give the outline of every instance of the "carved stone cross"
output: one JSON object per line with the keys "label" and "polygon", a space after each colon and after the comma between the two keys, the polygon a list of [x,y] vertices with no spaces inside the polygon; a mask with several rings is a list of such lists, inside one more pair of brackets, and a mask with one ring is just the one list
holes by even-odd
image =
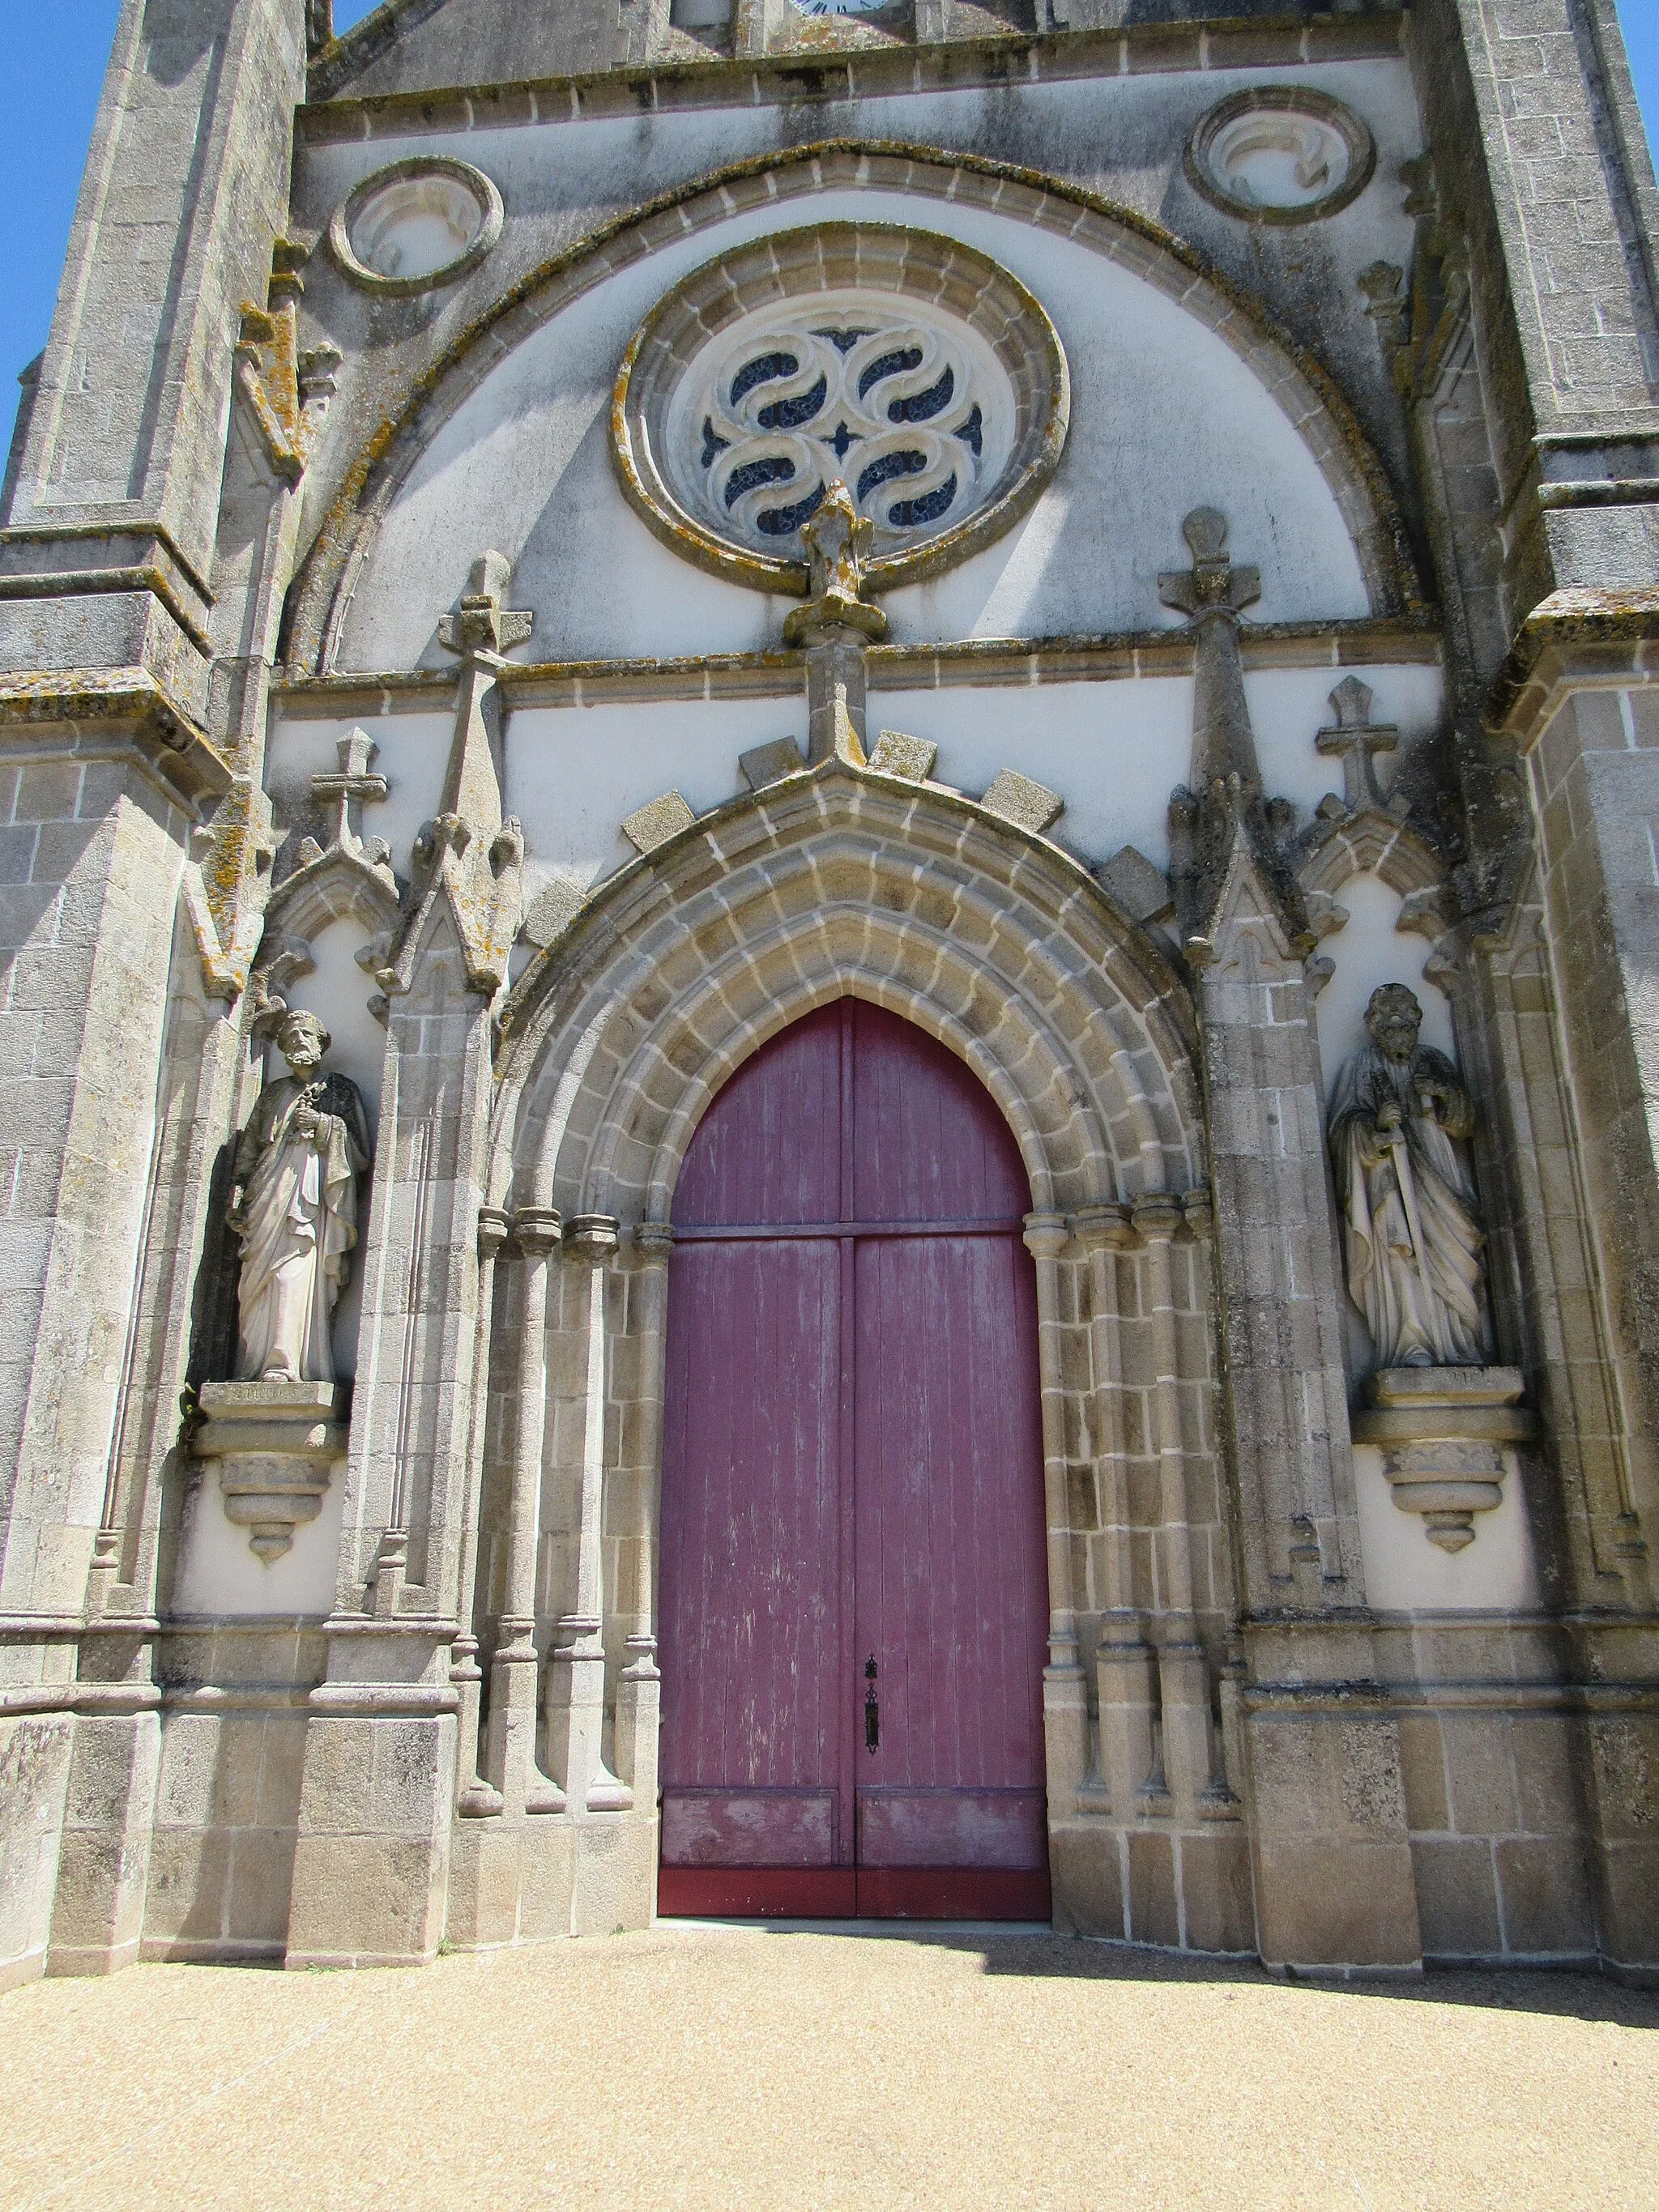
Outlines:
{"label": "carved stone cross", "polygon": [[379,750],[377,744],[359,727],[336,740],[339,767],[335,774],[314,775],[311,780],[311,792],[319,800],[333,805],[337,810],[332,842],[351,853],[362,849],[360,810],[362,805],[385,800],[390,789],[386,776],[370,772],[370,763]]}
{"label": "carved stone cross", "polygon": [[463,658],[494,662],[511,648],[527,641],[532,631],[533,616],[530,611],[506,610],[502,605],[511,576],[511,562],[500,552],[488,551],[474,562],[469,577],[468,592],[459,599],[457,611],[441,617],[437,634],[444,648]]}
{"label": "carved stone cross", "polygon": [[1351,811],[1384,808],[1385,801],[1376,780],[1374,755],[1395,750],[1399,738],[1396,726],[1372,725],[1370,717],[1373,690],[1356,678],[1348,677],[1329,694],[1329,702],[1336,719],[1335,724],[1319,730],[1315,741],[1321,756],[1341,758],[1344,777],[1344,802]]}

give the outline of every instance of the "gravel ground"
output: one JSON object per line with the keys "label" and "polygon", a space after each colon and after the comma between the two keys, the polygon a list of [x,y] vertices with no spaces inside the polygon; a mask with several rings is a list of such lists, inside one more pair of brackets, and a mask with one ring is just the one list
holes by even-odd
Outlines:
{"label": "gravel ground", "polygon": [[654,1931],[356,1975],[145,1964],[110,1979],[37,1982],[0,1998],[0,2204],[50,2212],[66,2205],[276,2212],[386,2206],[398,2212],[525,2212],[540,2206],[649,2209],[939,2208],[1388,2207],[1642,2208],[1659,2203],[1659,1998],[1575,1974],[1436,1975],[1413,1989],[1334,1989],[1278,1983],[1254,1968],[1194,1965],[1103,1945],[988,1930],[894,1935],[668,1924]]}

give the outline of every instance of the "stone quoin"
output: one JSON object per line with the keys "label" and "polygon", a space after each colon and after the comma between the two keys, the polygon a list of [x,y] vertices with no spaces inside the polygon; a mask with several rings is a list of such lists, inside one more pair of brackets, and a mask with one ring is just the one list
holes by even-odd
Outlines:
{"label": "stone quoin", "polygon": [[1659,933],[1659,204],[1611,0],[1376,0],[1327,13],[1274,0],[390,0],[337,37],[329,0],[125,0],[49,345],[25,373],[0,514],[0,922],[7,953],[0,1424],[0,1984],[164,1958],[356,1966],[647,1925],[659,1912],[1052,1917],[1057,1929],[1336,1974],[1481,1960],[1659,1972],[1659,1144],[1646,1094]]}

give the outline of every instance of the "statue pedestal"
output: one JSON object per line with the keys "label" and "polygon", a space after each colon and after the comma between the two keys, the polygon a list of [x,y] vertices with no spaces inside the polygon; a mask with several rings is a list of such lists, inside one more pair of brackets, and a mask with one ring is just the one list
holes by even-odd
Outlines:
{"label": "statue pedestal", "polygon": [[1449,1553],[1458,1552],[1474,1540],[1474,1516],[1501,1504],[1506,1448],[1533,1441],[1538,1433],[1538,1417],[1518,1404],[1525,1385],[1516,1368],[1403,1366],[1380,1370],[1366,1384],[1367,1406],[1351,1417],[1353,1443],[1380,1447],[1395,1505],[1423,1516],[1427,1540]]}
{"label": "statue pedestal", "polygon": [[344,1383],[249,1382],[204,1384],[198,1398],[204,1421],[193,1441],[195,1456],[219,1463],[219,1481],[228,1521],[250,1531],[250,1547],[268,1565],[291,1549],[295,1528],[317,1518],[336,1461],[345,1456],[349,1385]]}

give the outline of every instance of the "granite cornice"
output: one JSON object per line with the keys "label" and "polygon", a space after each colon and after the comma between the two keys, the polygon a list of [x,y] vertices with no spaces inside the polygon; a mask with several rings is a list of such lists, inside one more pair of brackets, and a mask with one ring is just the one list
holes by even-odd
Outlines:
{"label": "granite cornice", "polygon": [[[9,572],[29,558],[39,564],[40,554],[26,554],[23,549],[63,544],[107,551],[111,566],[121,559],[147,558],[164,564],[198,602],[204,615],[216,605],[216,597],[206,579],[163,522],[134,515],[125,509],[90,510],[79,507],[76,521],[48,520],[39,511],[32,520],[0,526],[0,573]],[[81,552],[81,567],[100,567],[94,553]]]}
{"label": "granite cornice", "polygon": [[1524,752],[1540,736],[1568,691],[1577,688],[1605,688],[1624,684],[1659,683],[1659,584],[1625,588],[1567,588],[1553,592],[1528,615],[1492,690],[1487,716],[1489,726],[1510,737]]}
{"label": "granite cornice", "polygon": [[[969,688],[1189,676],[1194,665],[1192,632],[1174,627],[1076,636],[975,639],[945,643],[884,644],[868,649],[872,690]],[[570,707],[592,703],[797,696],[805,686],[805,653],[776,650],[744,653],[507,664],[499,677],[502,695],[513,708]],[[1389,664],[1439,665],[1443,654],[1438,618],[1428,610],[1413,616],[1241,626],[1240,649],[1245,668],[1333,668]],[[410,711],[453,711],[456,683],[452,671],[418,670],[404,673],[349,672],[285,678],[273,686],[273,696],[290,717],[378,716]]]}
{"label": "granite cornice", "polygon": [[1288,10],[1269,16],[1230,15],[1135,23],[1114,30],[1056,30],[1040,36],[1018,30],[928,44],[786,49],[759,58],[748,55],[622,62],[610,68],[489,84],[483,82],[351,95],[349,78],[392,46],[402,21],[426,19],[432,0],[395,0],[322,52],[311,64],[306,103],[296,112],[297,143],[473,131],[677,108],[783,106],[946,89],[989,88],[1010,82],[1052,82],[1152,73],[1213,72],[1248,66],[1292,68],[1325,62],[1393,58],[1405,52],[1407,9],[1374,8],[1355,16]]}
{"label": "granite cornice", "polygon": [[234,781],[231,765],[185,709],[148,671],[138,667],[55,671],[0,675],[0,752],[15,752],[20,742],[68,734],[79,754],[131,743],[173,799],[192,812],[224,794]]}

